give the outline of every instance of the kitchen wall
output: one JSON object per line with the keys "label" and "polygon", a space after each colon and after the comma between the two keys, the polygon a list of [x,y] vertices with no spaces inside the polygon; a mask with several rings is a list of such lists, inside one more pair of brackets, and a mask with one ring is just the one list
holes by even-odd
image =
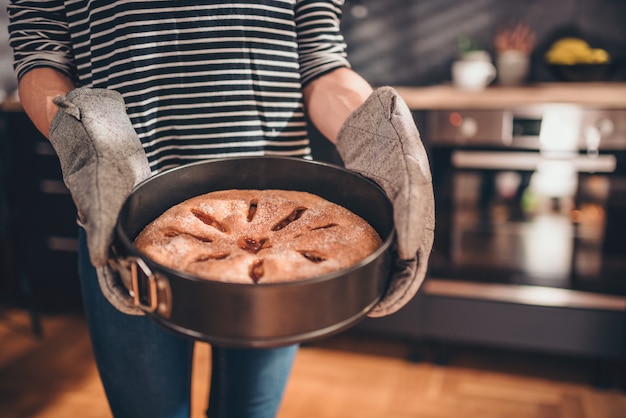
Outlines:
{"label": "kitchen wall", "polygon": [[450,67],[457,54],[457,39],[464,34],[493,52],[492,38],[500,26],[521,22],[530,26],[537,36],[537,47],[533,59],[530,81],[554,81],[554,76],[544,64],[542,58],[552,41],[562,34],[571,34],[584,37],[592,46],[606,48],[620,63],[623,69],[612,74],[613,80],[626,80],[625,62],[626,58],[626,1],[622,0],[384,0],[345,0],[343,29],[349,48],[349,57],[354,67],[369,81],[376,85],[386,84],[418,86],[450,81]]}
{"label": "kitchen wall", "polygon": [[16,83],[12,68],[12,51],[8,43],[8,18],[6,8],[9,2],[8,0],[0,0],[0,100],[2,97],[2,91],[10,91],[16,88]]}
{"label": "kitchen wall", "polygon": [[[457,40],[463,34],[492,50],[492,38],[500,25],[521,22],[528,24],[537,34],[538,42],[530,77],[530,81],[551,81],[555,78],[543,64],[542,57],[552,40],[562,33],[578,34],[599,47],[604,47],[620,62],[622,69],[613,74],[612,79],[626,81],[626,1],[622,0],[362,0],[345,0],[343,29],[349,48],[349,56],[353,66],[369,81],[376,85],[386,84],[418,86],[450,81],[450,66],[458,51]],[[6,6],[9,0],[0,0],[0,88],[10,89],[15,86],[11,68],[11,52],[8,44]]]}

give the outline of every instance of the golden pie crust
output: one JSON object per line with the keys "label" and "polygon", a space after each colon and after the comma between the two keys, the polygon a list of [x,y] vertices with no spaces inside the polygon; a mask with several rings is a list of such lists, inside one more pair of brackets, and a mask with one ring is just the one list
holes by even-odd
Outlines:
{"label": "golden pie crust", "polygon": [[257,284],[294,281],[314,277],[349,267],[373,253],[382,243],[378,234],[366,221],[349,210],[311,193],[285,190],[243,190],[233,189],[212,192],[189,199],[169,209],[144,228],[133,243],[139,250],[158,263],[173,269],[186,272],[204,279],[236,283]]}

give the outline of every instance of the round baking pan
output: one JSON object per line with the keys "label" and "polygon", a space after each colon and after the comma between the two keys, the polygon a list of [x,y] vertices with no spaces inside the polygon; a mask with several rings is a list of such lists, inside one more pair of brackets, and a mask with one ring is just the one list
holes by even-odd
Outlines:
{"label": "round baking pan", "polygon": [[[210,160],[179,167],[154,176],[137,186],[123,205],[116,225],[113,249],[115,256],[113,264],[119,271],[123,283],[139,307],[164,326],[176,332],[217,345],[240,347],[272,347],[309,341],[344,330],[363,318],[380,299],[386,290],[389,281],[391,260],[390,250],[394,235],[393,214],[391,204],[383,191],[373,182],[355,173],[334,165],[287,157],[245,157]],[[383,244],[376,252],[349,268],[313,278],[285,283],[247,285],[206,280],[160,265],[138,251],[132,243],[142,229],[169,208],[189,198],[213,191],[227,189],[278,189],[310,192],[349,209],[369,222],[381,236]]]}

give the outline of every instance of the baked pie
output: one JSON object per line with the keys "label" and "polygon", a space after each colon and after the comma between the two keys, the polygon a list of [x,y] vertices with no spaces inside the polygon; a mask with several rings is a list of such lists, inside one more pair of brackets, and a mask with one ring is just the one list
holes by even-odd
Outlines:
{"label": "baked pie", "polygon": [[311,193],[285,190],[246,190],[233,189],[213,192],[194,197],[172,207],[145,227],[133,244],[143,253],[161,265],[205,279],[236,283],[259,284],[294,281],[318,276],[352,266],[374,252],[383,242],[372,226],[350,210]]}

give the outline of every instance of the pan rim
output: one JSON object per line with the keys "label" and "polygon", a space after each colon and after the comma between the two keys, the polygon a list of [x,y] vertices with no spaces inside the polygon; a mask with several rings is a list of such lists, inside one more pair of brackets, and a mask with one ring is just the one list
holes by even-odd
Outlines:
{"label": "pan rim", "polygon": [[[131,252],[133,256],[138,257],[156,267],[163,273],[194,282],[208,282],[215,286],[224,287],[243,287],[252,288],[257,287],[261,288],[272,287],[295,287],[311,285],[316,283],[333,280],[359,269],[373,262],[391,249],[394,244],[396,235],[394,223],[384,238],[378,230],[377,232],[381,238],[382,243],[375,251],[359,261],[347,267],[320,275],[291,281],[264,283],[241,283],[225,282],[215,279],[202,278],[184,271],[170,268],[154,260],[135,247],[133,243],[135,237],[131,240],[119,223],[119,218],[116,227],[117,238],[121,240],[127,252]],[[281,156],[246,156],[242,157],[227,157],[193,162],[168,169],[154,175],[136,185],[130,193],[133,194],[152,181],[158,181],[157,177],[170,176],[181,170],[187,170],[195,166],[213,163],[238,160],[242,161],[262,159],[269,160],[285,160],[299,162],[303,162],[337,170],[351,176],[356,176],[376,189],[388,200],[385,193],[380,186],[368,178],[335,164],[301,158]],[[232,188],[212,189],[212,191],[227,190]],[[251,188],[241,188],[241,190]]]}

